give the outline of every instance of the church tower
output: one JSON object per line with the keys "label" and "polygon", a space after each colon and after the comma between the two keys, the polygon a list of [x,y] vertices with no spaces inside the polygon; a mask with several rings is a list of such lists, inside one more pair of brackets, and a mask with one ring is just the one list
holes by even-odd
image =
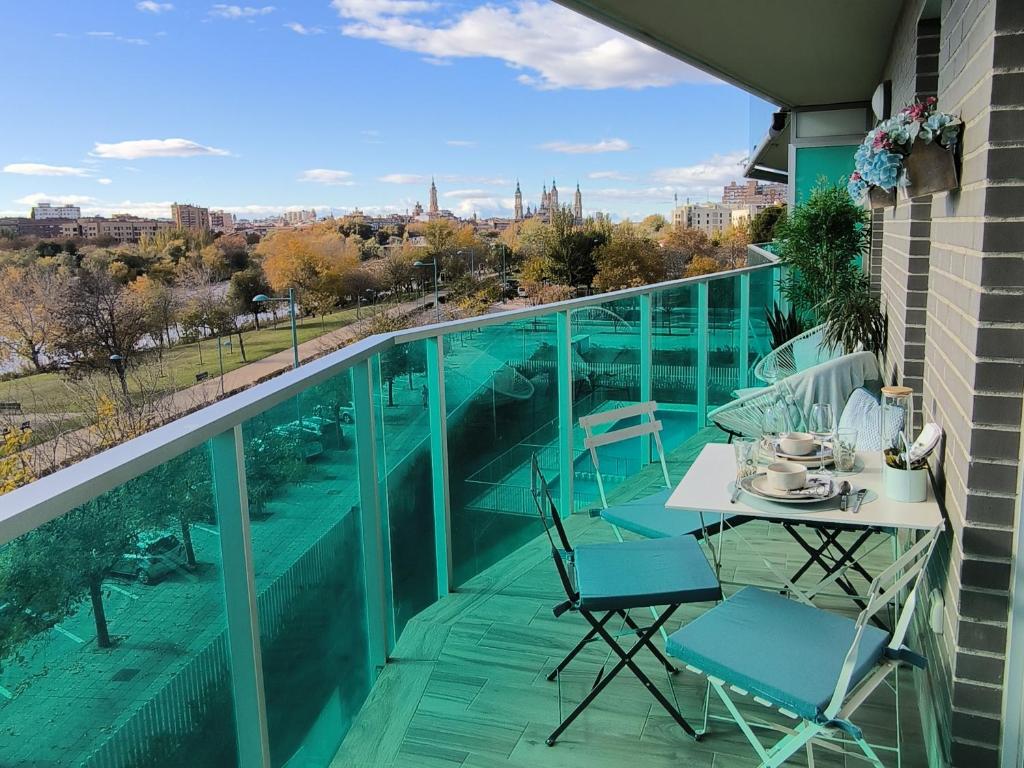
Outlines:
{"label": "church tower", "polygon": [[549,206],[549,198],[546,185],[545,183],[542,187],[542,192],[540,204],[540,210],[546,210]]}
{"label": "church tower", "polygon": [[558,192],[554,178],[553,180],[551,190],[549,194],[549,209],[558,209],[559,205],[558,196]]}
{"label": "church tower", "polygon": [[577,222],[582,222],[583,217],[582,210],[582,197],[579,183],[577,183],[575,192],[573,209],[575,218],[576,218]]}
{"label": "church tower", "polygon": [[439,212],[437,193],[437,189],[433,177],[432,178],[429,193],[429,204],[428,213],[432,215],[437,215]]}
{"label": "church tower", "polygon": [[518,221],[523,219],[523,206],[522,195],[519,183],[517,179],[514,200],[514,220]]}

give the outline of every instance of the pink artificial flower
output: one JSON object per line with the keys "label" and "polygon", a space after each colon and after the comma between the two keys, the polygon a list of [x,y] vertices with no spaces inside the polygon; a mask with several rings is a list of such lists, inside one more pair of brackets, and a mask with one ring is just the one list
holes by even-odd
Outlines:
{"label": "pink artificial flower", "polygon": [[890,149],[892,145],[887,134],[883,132],[878,132],[874,138],[872,146],[873,150],[884,149]]}
{"label": "pink artificial flower", "polygon": [[851,176],[852,181],[860,181],[862,177],[861,175],[858,171],[854,171]]}

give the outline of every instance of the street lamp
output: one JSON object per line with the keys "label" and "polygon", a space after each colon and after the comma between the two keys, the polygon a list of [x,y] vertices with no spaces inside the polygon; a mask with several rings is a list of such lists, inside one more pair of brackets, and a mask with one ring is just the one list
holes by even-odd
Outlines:
{"label": "street lamp", "polygon": [[440,323],[440,311],[438,297],[437,268],[436,257],[432,262],[426,262],[418,261],[414,262],[414,267],[433,267],[434,302],[436,317],[436,321]]}
{"label": "street lamp", "polygon": [[294,289],[289,287],[287,297],[270,297],[264,294],[259,294],[253,297],[253,302],[259,304],[271,302],[288,302],[289,306],[292,336],[293,358],[293,368],[299,368],[299,357],[297,333],[296,308],[295,302]]}
{"label": "street lamp", "polygon": [[127,400],[129,398],[129,394],[126,380],[123,356],[115,353],[109,356],[109,359],[113,365],[121,386],[124,395]]}

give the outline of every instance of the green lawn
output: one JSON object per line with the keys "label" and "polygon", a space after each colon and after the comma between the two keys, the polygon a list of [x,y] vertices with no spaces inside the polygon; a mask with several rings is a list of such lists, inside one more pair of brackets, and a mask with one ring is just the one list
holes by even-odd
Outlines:
{"label": "green lawn", "polygon": [[[195,383],[195,374],[206,370],[212,378],[221,374],[215,339],[207,339],[200,343],[183,344],[166,351],[161,363],[155,351],[144,356],[140,376],[129,375],[130,388],[136,392],[140,389],[139,380],[146,382],[146,388],[156,387],[164,391],[178,390]],[[58,413],[76,410],[76,406],[69,394],[66,377],[61,374],[46,373],[0,382],[0,401],[16,401],[22,403],[22,410],[29,413]],[[269,327],[243,332],[247,362],[254,362],[291,347],[290,323],[285,319],[279,321],[276,328]],[[298,328],[299,344],[352,323],[356,316],[356,309],[350,308],[327,315],[322,324],[320,318],[303,318]],[[231,336],[232,346],[223,348],[223,364],[225,373],[245,365],[239,352],[237,336]],[[360,316],[367,315],[365,307]]]}

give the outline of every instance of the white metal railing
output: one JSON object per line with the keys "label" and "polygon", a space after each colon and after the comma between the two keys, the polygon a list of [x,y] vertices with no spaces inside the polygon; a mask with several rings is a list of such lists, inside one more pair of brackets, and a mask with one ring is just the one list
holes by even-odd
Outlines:
{"label": "white metal railing", "polygon": [[241,424],[337,375],[351,372],[360,504],[363,574],[371,669],[382,667],[396,640],[390,575],[385,571],[390,559],[387,505],[379,487],[376,424],[373,412],[374,357],[400,344],[423,340],[427,348],[427,379],[435,550],[439,596],[451,590],[453,570],[449,497],[443,336],[544,316],[555,319],[558,405],[557,447],[560,503],[563,509],[574,509],[573,380],[572,313],[579,309],[635,297],[638,305],[639,399],[652,400],[654,373],[652,346],[654,298],[661,292],[697,285],[695,383],[699,426],[707,410],[709,377],[709,285],[717,280],[736,279],[739,284],[738,382],[743,385],[749,356],[751,275],[768,270],[773,278],[778,267],[773,259],[758,266],[438,324],[370,337],[173,421],[157,429],[0,496],[0,546],[80,506],[201,444],[209,442],[219,537],[239,762],[245,768],[271,765],[264,697],[260,640],[260,614],[254,577]]}

